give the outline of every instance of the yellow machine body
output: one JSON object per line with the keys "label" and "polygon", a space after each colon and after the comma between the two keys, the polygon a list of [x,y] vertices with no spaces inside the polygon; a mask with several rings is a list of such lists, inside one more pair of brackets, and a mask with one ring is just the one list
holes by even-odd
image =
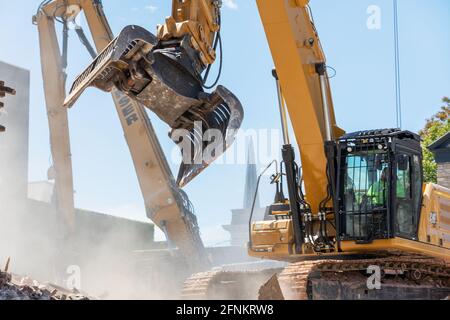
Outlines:
{"label": "yellow machine body", "polygon": [[[317,32],[311,19],[307,0],[285,0],[281,1],[257,0],[259,10],[275,65],[292,125],[300,151],[306,199],[311,205],[313,214],[312,219],[317,220],[319,202],[325,198],[328,182],[326,174],[327,161],[324,147],[326,127],[324,119],[323,97],[318,76],[313,65],[325,61],[325,55],[322,50]],[[428,184],[423,187],[423,206],[420,218],[418,237],[415,241],[398,238],[386,240],[376,240],[370,243],[362,244],[351,241],[343,241],[327,252],[315,253],[305,244],[302,255],[293,255],[293,235],[292,220],[254,222],[251,227],[249,255],[258,258],[290,261],[308,257],[353,253],[361,253],[396,250],[421,253],[448,260],[450,259],[450,190],[433,184]],[[336,124],[330,88],[327,80],[327,104],[330,109],[333,139],[339,138],[344,133]],[[328,229],[330,236],[336,235],[334,229]],[[327,219],[334,219],[331,214]]]}

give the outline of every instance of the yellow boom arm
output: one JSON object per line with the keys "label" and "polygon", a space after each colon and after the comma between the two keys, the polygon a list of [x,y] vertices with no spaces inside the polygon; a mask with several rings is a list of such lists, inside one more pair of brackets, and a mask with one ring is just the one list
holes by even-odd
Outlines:
{"label": "yellow boom arm", "polygon": [[214,38],[216,34],[220,29],[219,21],[220,11],[220,1],[216,0],[188,0],[184,1],[172,0],[172,15],[167,18],[164,25],[159,25],[157,35],[159,40],[168,40],[176,38],[181,38],[186,35],[190,35],[193,48],[197,50],[201,63],[205,67],[215,62],[216,53],[213,47]]}
{"label": "yellow boom arm", "polygon": [[[148,216],[151,220],[165,232],[169,242],[177,246],[194,269],[203,268],[208,265],[196,220],[187,197],[177,186],[153,128],[144,107],[117,90],[113,90],[112,95],[125,136],[135,167]],[[102,51],[113,39],[113,35],[107,21],[100,0],[55,0],[42,7],[35,19],[39,32],[40,38],[42,67],[46,97],[54,166],[56,172],[57,202],[60,210],[72,225],[74,210],[72,170],[70,152],[70,141],[67,114],[67,109],[63,107],[65,96],[65,77],[60,50],[55,31],[55,18],[74,19],[82,10],[85,14],[88,25],[98,52]]]}
{"label": "yellow boom arm", "polygon": [[[313,213],[317,213],[320,202],[326,198],[326,190],[328,183],[326,173],[327,161],[324,146],[325,141],[342,135],[343,131],[337,127],[334,112],[330,88],[326,71],[321,80],[317,67],[324,67],[326,61],[308,6],[309,0],[256,0],[279,79],[300,151],[307,200],[311,205]],[[329,130],[331,137],[326,138]],[[328,112],[329,120],[326,118]]]}

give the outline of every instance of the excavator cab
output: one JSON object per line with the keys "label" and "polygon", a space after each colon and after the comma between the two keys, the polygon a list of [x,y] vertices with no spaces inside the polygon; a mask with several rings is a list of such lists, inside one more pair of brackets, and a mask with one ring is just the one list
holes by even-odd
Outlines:
{"label": "excavator cab", "polygon": [[337,141],[337,185],[335,198],[336,216],[340,241],[354,241],[365,244],[376,240],[400,237],[412,240],[417,240],[422,198],[422,156],[420,144],[420,137],[413,133],[407,131],[391,130],[378,130],[380,131],[360,132],[346,135]]}
{"label": "excavator cab", "polygon": [[[315,254],[335,251],[337,242],[355,242],[359,244],[371,244],[374,240],[392,239],[398,237],[411,240],[417,240],[422,202],[422,154],[419,136],[411,132],[392,129],[347,134],[334,142],[327,143],[326,148],[329,160],[329,177],[334,207],[315,215],[308,211],[303,202],[299,204],[300,212],[299,218],[303,253]],[[254,222],[250,221],[249,255],[283,260],[295,255],[295,240],[299,235],[295,228],[294,214],[292,210],[292,203],[305,198],[297,182],[300,198],[281,201],[282,197],[276,196],[275,203],[268,208],[271,213],[271,220]],[[333,220],[333,228],[328,227],[327,220]],[[277,196],[281,188],[277,185]],[[334,220],[330,217],[334,213]]]}

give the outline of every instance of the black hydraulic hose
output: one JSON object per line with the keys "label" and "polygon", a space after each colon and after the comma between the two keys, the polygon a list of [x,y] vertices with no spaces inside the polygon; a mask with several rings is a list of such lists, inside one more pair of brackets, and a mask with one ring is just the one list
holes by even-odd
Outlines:
{"label": "black hydraulic hose", "polygon": [[206,85],[206,82],[213,64],[209,65],[206,72],[205,76],[203,80],[203,87],[206,89],[211,89],[215,87],[218,83],[220,79],[222,74],[223,64],[223,46],[221,36],[219,31],[216,38],[219,44],[220,48],[220,52],[219,69],[216,79],[212,85]]}
{"label": "black hydraulic hose", "polygon": [[42,1],[38,7],[37,12],[36,10],[36,15],[38,15],[41,10],[48,4],[53,0],[45,0],[43,1]]}
{"label": "black hydraulic hose", "polygon": [[[214,51],[216,51],[219,43],[219,40],[220,30],[216,35],[213,46]],[[205,73],[205,75],[203,79],[203,84],[205,84],[209,76],[209,75],[212,65],[210,64],[207,69]]]}
{"label": "black hydraulic hose", "polygon": [[325,240],[325,241],[328,246],[332,246],[333,245],[331,241],[329,239],[327,231],[327,220],[326,213],[327,215],[327,210],[326,206],[329,201],[333,199],[332,196],[332,192],[330,172],[330,171],[328,164],[326,170],[326,174],[329,184],[328,182],[327,189],[327,195],[325,199],[321,201],[320,205],[319,206],[319,212],[324,215],[323,220],[323,222],[321,219],[319,233],[320,233],[320,237]]}
{"label": "black hydraulic hose", "polygon": [[[311,209],[310,205],[304,198],[304,197],[303,193],[301,189],[301,185],[300,170],[297,164],[294,165],[296,180],[296,182],[298,186],[297,201],[301,204],[302,204],[308,213],[311,213]],[[314,247],[315,245],[315,241],[313,236],[314,234],[314,230],[312,221],[309,221],[308,216],[305,215],[305,222],[304,220],[305,226],[306,236],[313,245]]]}
{"label": "black hydraulic hose", "polygon": [[307,210],[310,210],[310,205],[306,201],[304,198],[303,192],[301,189],[301,184],[300,173],[298,165],[295,162],[294,167],[296,179],[296,183],[298,186],[298,188],[297,201],[303,205],[304,205]]}
{"label": "black hydraulic hose", "polygon": [[91,45],[84,32],[84,31],[81,26],[76,26],[75,31],[76,32],[81,43],[85,46],[89,53],[92,58],[94,59],[97,57],[97,53],[94,49],[92,45]]}
{"label": "black hydraulic hose", "polygon": [[321,201],[319,207],[319,211],[325,212],[326,210],[326,204],[331,200],[332,200],[331,192],[330,177],[329,168],[327,164],[326,173],[327,178],[328,182],[327,189],[327,194],[326,198]]}
{"label": "black hydraulic hose", "polygon": [[205,75],[202,81],[202,84],[203,88],[207,89],[211,89],[215,87],[219,81],[221,77],[223,66],[223,45],[221,35],[221,30],[222,20],[220,12],[219,11],[217,20],[218,20],[219,29],[214,40],[213,48],[216,53],[217,48],[220,46],[220,52],[219,69],[218,74],[216,79],[212,85],[206,85],[207,80],[209,76],[212,67],[211,63],[207,68]]}
{"label": "black hydraulic hose", "polygon": [[62,43],[63,41],[62,48],[62,67],[64,75],[64,83],[66,83],[67,76],[68,58],[68,49],[69,31],[68,24],[66,20],[63,20],[63,36]]}
{"label": "black hydraulic hose", "polygon": [[[295,165],[296,177],[298,188],[298,192],[297,196],[298,202],[302,204],[305,209],[308,213],[311,213],[311,206],[305,199],[302,188],[302,182],[303,178],[302,178],[300,173],[300,169],[296,163]],[[312,222],[313,221],[309,221],[308,216],[303,216],[305,217],[304,219],[306,236],[313,245],[314,247],[316,246],[316,242],[314,239],[314,226]]]}

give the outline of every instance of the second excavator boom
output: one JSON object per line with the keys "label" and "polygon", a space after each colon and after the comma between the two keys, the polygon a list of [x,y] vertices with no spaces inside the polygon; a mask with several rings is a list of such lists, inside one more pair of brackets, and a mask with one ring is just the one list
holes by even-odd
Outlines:
{"label": "second excavator boom", "polygon": [[[209,260],[204,249],[193,208],[186,194],[177,186],[145,108],[139,103],[114,88],[112,96],[136,172],[145,205],[147,216],[164,231],[170,243],[177,247],[187,263],[186,268],[193,270],[201,270],[209,266]],[[74,208],[72,168],[67,109],[62,107],[65,96],[64,84],[65,76],[64,48],[61,52],[56,32],[56,22],[74,23],[76,17],[83,12],[86,19],[95,49],[91,45],[87,40],[83,43],[91,54],[104,50],[114,37],[106,17],[100,0],[53,0],[42,3],[34,19],[39,31],[43,76],[50,130],[50,136],[54,166],[54,175],[56,183],[56,203],[61,216],[65,217],[64,226],[68,226],[71,232],[77,228],[74,223]],[[80,35],[84,34],[81,28],[76,32]],[[65,235],[70,239],[69,234]]]}

